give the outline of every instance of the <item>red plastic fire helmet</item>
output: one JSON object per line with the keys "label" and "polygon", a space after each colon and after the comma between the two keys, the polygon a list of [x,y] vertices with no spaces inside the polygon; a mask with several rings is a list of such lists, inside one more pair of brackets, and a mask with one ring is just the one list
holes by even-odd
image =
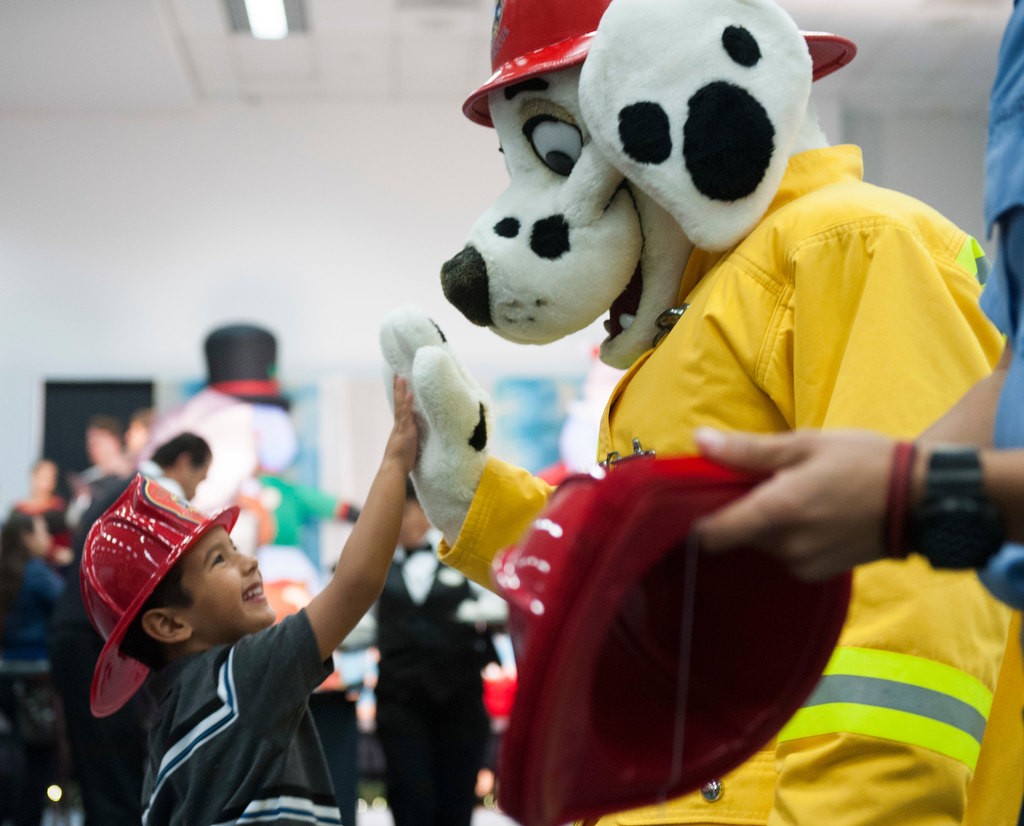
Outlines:
{"label": "red plastic fire helmet", "polygon": [[517,657],[519,684],[498,763],[501,808],[526,826],[548,826],[653,803],[692,791],[739,765],[774,736],[812,692],[836,644],[850,598],[850,574],[814,585],[796,580],[772,556],[750,550],[703,556],[689,538],[693,521],[749,490],[757,480],[697,459],[626,459],[604,476],[574,476],[561,485],[522,543],[494,561],[495,582],[510,604],[510,628]]}
{"label": "red plastic fire helmet", "polygon": [[238,507],[229,507],[210,517],[195,510],[150,479],[137,474],[125,491],[92,526],[86,538],[82,554],[80,580],[83,599],[90,621],[106,641],[95,668],[90,694],[91,712],[98,717],[108,716],[122,707],[145,681],[150,669],[138,661],[121,653],[120,646],[129,627],[150,595],[184,553],[212,528],[219,526],[230,532],[239,514]]}
{"label": "red plastic fire helmet", "polygon": [[[462,112],[471,120],[484,126],[493,126],[489,112],[488,96],[490,92],[544,73],[561,70],[582,63],[585,59],[599,22],[611,0],[496,0],[491,39],[492,76],[465,101]],[[857,52],[854,42],[837,35],[818,32],[804,32],[813,61],[813,79],[817,80],[837,70],[851,61]]]}

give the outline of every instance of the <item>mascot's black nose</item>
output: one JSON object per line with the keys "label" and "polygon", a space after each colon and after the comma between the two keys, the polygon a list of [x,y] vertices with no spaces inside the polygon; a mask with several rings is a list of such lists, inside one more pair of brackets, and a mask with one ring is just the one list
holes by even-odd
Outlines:
{"label": "mascot's black nose", "polygon": [[473,246],[466,246],[463,250],[442,265],[441,278],[443,291],[446,298],[474,324],[485,327],[491,326],[491,321],[488,278],[486,264],[478,251]]}

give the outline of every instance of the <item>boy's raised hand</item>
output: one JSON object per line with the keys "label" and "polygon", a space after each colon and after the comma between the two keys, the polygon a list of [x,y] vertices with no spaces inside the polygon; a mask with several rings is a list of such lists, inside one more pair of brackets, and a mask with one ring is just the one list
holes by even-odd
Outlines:
{"label": "boy's raised hand", "polygon": [[385,457],[390,456],[399,462],[406,476],[411,472],[417,459],[419,440],[418,428],[413,410],[413,395],[406,380],[397,375],[393,378],[394,424],[385,449]]}

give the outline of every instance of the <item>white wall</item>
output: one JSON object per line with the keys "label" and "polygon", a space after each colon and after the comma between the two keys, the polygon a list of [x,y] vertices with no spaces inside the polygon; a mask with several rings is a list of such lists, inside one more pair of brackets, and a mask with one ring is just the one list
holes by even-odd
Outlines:
{"label": "white wall", "polygon": [[867,180],[913,195],[935,207],[985,244],[983,208],[984,153],[987,130],[987,112],[967,110],[898,115],[851,109],[843,115],[843,132],[848,140],[861,146],[865,157],[865,176]]}
{"label": "white wall", "polygon": [[[472,369],[478,372],[582,373],[596,328],[546,348],[522,348],[472,326],[443,300],[438,277],[440,264],[459,249],[476,215],[505,187],[505,172],[493,133],[464,120],[454,99],[445,105],[300,105],[209,107],[163,116],[54,118],[0,116],[0,343],[0,509],[25,492],[27,472],[41,445],[40,388],[45,379],[196,379],[205,375],[200,343],[209,328],[242,319],[263,323],[279,334],[281,375],[285,382],[377,373],[377,326],[391,308],[406,301],[421,305],[435,316]],[[868,179],[922,196],[980,236],[984,115],[952,112],[916,118],[846,111],[835,101],[822,102],[822,118],[834,143],[849,137],[865,146]]]}
{"label": "white wall", "polygon": [[41,447],[40,388],[45,379],[196,379],[206,374],[200,343],[212,326],[241,319],[263,323],[279,335],[279,374],[286,383],[342,373],[375,374],[378,368],[377,329],[385,314],[400,303],[418,303],[434,315],[471,366],[484,370],[522,363],[526,371],[549,372],[565,361],[583,363],[587,347],[570,341],[546,349],[516,347],[470,324],[442,298],[439,279],[440,264],[459,250],[477,213],[505,186],[506,174],[493,132],[464,120],[455,99],[446,105],[316,105],[207,107],[165,116],[70,118],[0,117],[0,303],[7,323],[0,325],[0,509],[24,493],[28,468]]}

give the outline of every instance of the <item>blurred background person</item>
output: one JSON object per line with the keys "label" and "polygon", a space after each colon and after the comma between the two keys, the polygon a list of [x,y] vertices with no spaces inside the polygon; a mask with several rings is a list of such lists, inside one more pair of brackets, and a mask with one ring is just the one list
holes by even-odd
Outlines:
{"label": "blurred background person", "polygon": [[0,532],[0,644],[3,648],[0,663],[0,710],[12,722],[24,753],[25,771],[11,818],[13,826],[39,826],[47,799],[45,790],[56,778],[60,720],[50,680],[49,643],[49,624],[56,602],[64,587],[64,580],[46,559],[53,541],[42,516],[12,512]]}
{"label": "blurred background person", "polygon": [[128,462],[133,466],[138,466],[144,451],[149,443],[151,430],[155,417],[155,409],[148,407],[136,409],[131,415],[124,436],[124,449]]}
{"label": "blurred background person", "polygon": [[131,474],[133,467],[124,450],[124,426],[116,417],[104,414],[96,414],[89,419],[85,433],[86,452],[91,465],[79,474],[70,476],[73,498],[66,512],[68,524],[73,531],[77,528],[92,500],[100,494],[100,489],[113,479],[123,479]]}
{"label": "blurred background person", "polygon": [[385,754],[387,798],[396,826],[469,826],[475,806],[477,775],[483,767],[492,727],[483,701],[482,669],[499,658],[491,641],[491,628],[507,620],[506,603],[437,561],[436,550],[439,534],[430,524],[409,481],[398,547],[376,610],[379,672],[376,688],[376,733]]}
{"label": "blurred background person", "polygon": [[59,470],[54,461],[44,458],[36,462],[31,471],[29,482],[29,492],[27,497],[16,502],[13,507],[14,511],[29,516],[42,516],[52,539],[48,558],[51,563],[60,566],[69,564],[72,557],[70,546],[70,533],[66,518],[67,501],[57,493]]}
{"label": "blurred background person", "polygon": [[374,640],[374,621],[365,615],[333,655],[335,671],[310,697],[309,705],[323,747],[343,824],[355,823],[359,795],[360,765],[359,757],[360,735],[357,717],[357,706],[372,664],[369,659],[368,651]]}
{"label": "blurred background person", "polygon": [[212,459],[212,451],[205,439],[193,433],[186,432],[178,435],[156,448],[150,459],[140,462],[138,468],[139,472],[156,481],[169,491],[189,503],[195,496],[198,486],[207,476]]}
{"label": "blurred background person", "polygon": [[71,768],[81,794],[85,826],[108,826],[140,823],[142,814],[141,805],[144,761],[146,757],[146,722],[150,710],[141,692],[115,714],[102,718],[93,717],[89,705],[89,694],[94,668],[104,641],[94,629],[87,615],[78,585],[82,550],[89,528],[126,488],[131,476],[108,476],[96,483],[94,495],[72,536],[73,560],[66,573],[68,584],[56,605],[51,624],[50,654],[53,683],[61,699],[71,757]]}

